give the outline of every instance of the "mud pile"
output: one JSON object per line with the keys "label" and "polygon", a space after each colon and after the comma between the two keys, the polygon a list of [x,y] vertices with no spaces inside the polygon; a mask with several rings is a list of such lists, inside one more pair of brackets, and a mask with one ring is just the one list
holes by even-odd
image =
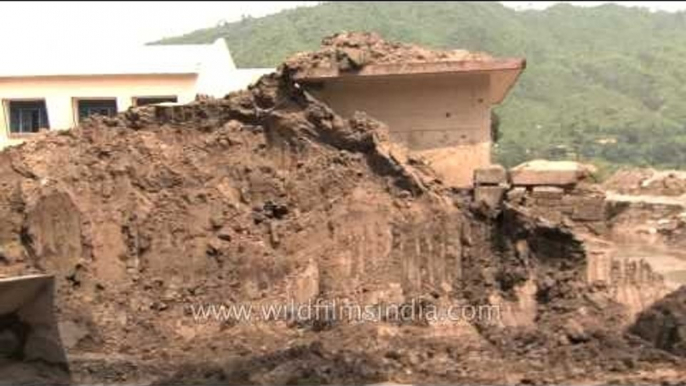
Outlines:
{"label": "mud pile", "polygon": [[638,195],[669,196],[681,196],[686,194],[686,172],[682,171],[674,170],[636,169],[621,169],[614,174],[603,183],[605,189],[621,194]]}
{"label": "mud pile", "polygon": [[317,51],[298,54],[286,61],[286,65],[293,69],[322,68],[337,68],[344,71],[358,69],[367,65],[376,64],[429,62],[450,61],[486,61],[492,59],[489,54],[477,52],[471,52],[464,50],[432,50],[421,46],[384,41],[378,34],[371,32],[343,32],[323,39],[321,49]]}
{"label": "mud pile", "polygon": [[[57,287],[56,308],[73,380],[79,383],[302,384],[330,383],[353,384],[387,381],[434,383],[521,383],[601,381],[683,380],[683,361],[615,328],[624,312],[603,289],[586,286],[584,279],[587,260],[583,246],[573,231],[539,221],[510,206],[495,218],[470,211],[470,199],[443,187],[430,172],[416,167],[401,148],[386,141],[386,127],[360,113],[347,120],[304,93],[290,78],[292,68],[286,65],[248,89],[219,100],[202,100],[186,105],[136,108],[112,118],[95,118],[70,131],[46,133],[23,145],[0,152],[0,244],[3,275],[37,272],[55,274]],[[413,309],[499,306],[502,318],[450,321],[411,316],[367,323],[317,315],[294,318],[197,318],[199,305],[269,305],[333,300],[360,305],[411,304]],[[9,377],[0,367],[0,380]]]}

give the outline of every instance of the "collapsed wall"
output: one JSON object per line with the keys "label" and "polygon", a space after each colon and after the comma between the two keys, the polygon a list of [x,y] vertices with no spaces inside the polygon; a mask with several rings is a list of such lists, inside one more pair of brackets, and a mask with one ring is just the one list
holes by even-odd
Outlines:
{"label": "collapsed wall", "polygon": [[[679,368],[678,360],[624,336],[616,327],[624,316],[622,307],[604,290],[586,285],[588,254],[576,232],[539,219],[513,206],[493,217],[470,207],[470,200],[451,191],[401,147],[388,142],[384,125],[360,113],[347,120],[301,90],[290,77],[292,68],[284,66],[249,89],[218,100],[201,100],[185,106],[136,108],[112,118],[95,118],[70,131],[42,134],[37,139],[0,153],[0,244],[3,275],[43,272],[56,276],[56,302],[61,336],[75,381],[93,383],[153,382],[259,384],[397,382],[470,382],[483,383],[556,382],[595,379],[663,379],[649,371]],[[334,299],[365,305],[412,304],[417,308],[497,305],[502,307],[502,319],[451,322],[412,318],[360,324],[312,317],[289,320],[197,320],[193,306],[226,304],[259,305]]]}
{"label": "collapsed wall", "polygon": [[484,53],[473,53],[465,50],[437,51],[411,45],[386,42],[375,33],[341,33],[324,40],[321,50],[294,56],[286,64],[299,84],[315,97],[335,110],[342,117],[351,117],[355,111],[363,111],[387,124],[391,141],[405,145],[413,157],[422,157],[446,185],[467,189],[472,188],[473,169],[491,164],[491,150],[497,119],[493,120],[492,106],[501,102],[526,66],[526,61],[521,58],[494,58]]}

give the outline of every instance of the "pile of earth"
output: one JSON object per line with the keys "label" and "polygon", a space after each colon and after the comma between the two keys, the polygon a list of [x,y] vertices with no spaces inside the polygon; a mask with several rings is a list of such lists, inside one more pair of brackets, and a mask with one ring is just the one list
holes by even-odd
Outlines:
{"label": "pile of earth", "polygon": [[686,171],[672,170],[638,169],[629,168],[618,170],[603,183],[603,187],[609,191],[621,194],[636,195],[671,196],[681,196],[686,194]]}
{"label": "pile of earth", "polygon": [[376,64],[437,62],[446,61],[487,61],[493,59],[489,54],[478,52],[472,52],[465,50],[433,50],[420,46],[386,41],[378,34],[371,32],[343,32],[322,39],[322,48],[315,52],[306,52],[295,55],[286,61],[287,67],[300,70],[311,68],[337,68],[344,71],[359,69],[367,65]]}
{"label": "pile of earth", "polygon": [[[185,106],[153,106],[133,109],[112,118],[94,118],[69,131],[51,132],[0,153],[0,256],[2,276],[44,271],[57,277],[56,307],[73,381],[80,383],[299,384],[354,384],[387,381],[422,383],[463,383],[648,382],[684,380],[684,360],[622,330],[623,310],[604,289],[585,285],[586,254],[581,243],[572,231],[539,221],[511,207],[493,219],[470,210],[470,197],[459,196],[405,156],[403,149],[388,142],[384,125],[360,113],[348,121],[302,91],[290,77],[292,67],[284,66],[250,88],[218,100],[200,100]],[[486,320],[444,322],[412,317],[366,323],[313,316],[272,320],[246,320],[233,316],[219,320],[197,318],[199,305],[271,305],[339,300],[359,305],[410,304],[417,308],[498,305],[513,307],[525,301],[534,302],[523,324]],[[520,290],[529,283],[537,289],[529,299]],[[0,368],[0,381],[19,383],[12,378]]]}

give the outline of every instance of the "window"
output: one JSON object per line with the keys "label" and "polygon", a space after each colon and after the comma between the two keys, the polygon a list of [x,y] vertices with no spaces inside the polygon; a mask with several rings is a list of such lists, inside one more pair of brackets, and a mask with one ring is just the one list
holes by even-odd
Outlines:
{"label": "window", "polygon": [[176,96],[165,96],[161,97],[138,97],[134,98],[134,106],[143,106],[168,102],[172,102],[176,103],[178,99]]}
{"label": "window", "polygon": [[10,134],[16,134],[33,133],[37,132],[42,128],[49,128],[48,116],[45,101],[43,100],[36,100],[32,101],[9,101],[10,129]]}
{"label": "window", "polygon": [[78,107],[78,117],[80,121],[92,115],[112,116],[117,113],[117,108],[116,99],[105,99],[91,100],[83,99],[77,101]]}

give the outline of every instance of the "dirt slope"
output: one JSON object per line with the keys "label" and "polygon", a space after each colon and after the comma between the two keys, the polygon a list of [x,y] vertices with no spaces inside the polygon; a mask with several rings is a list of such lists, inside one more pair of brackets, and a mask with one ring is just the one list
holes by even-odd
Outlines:
{"label": "dirt slope", "polygon": [[[186,106],[136,108],[114,118],[94,119],[71,131],[45,134],[35,140],[0,153],[0,239],[3,274],[47,272],[57,275],[57,306],[73,379],[78,383],[306,384],[319,383],[356,384],[383,381],[461,383],[520,383],[684,380],[683,361],[615,328],[624,311],[600,288],[589,288],[583,281],[586,258],[583,246],[572,231],[537,221],[510,207],[498,218],[485,218],[470,209],[469,199],[452,193],[385,139],[385,127],[362,114],[345,121],[324,105],[304,94],[291,80],[288,65],[251,88],[219,100],[199,101]],[[504,313],[501,322],[436,322],[420,318],[358,324],[312,316],[294,321],[196,321],[190,306],[204,304],[277,304],[291,301],[343,299],[358,304],[416,304],[418,308],[498,304]]]}

